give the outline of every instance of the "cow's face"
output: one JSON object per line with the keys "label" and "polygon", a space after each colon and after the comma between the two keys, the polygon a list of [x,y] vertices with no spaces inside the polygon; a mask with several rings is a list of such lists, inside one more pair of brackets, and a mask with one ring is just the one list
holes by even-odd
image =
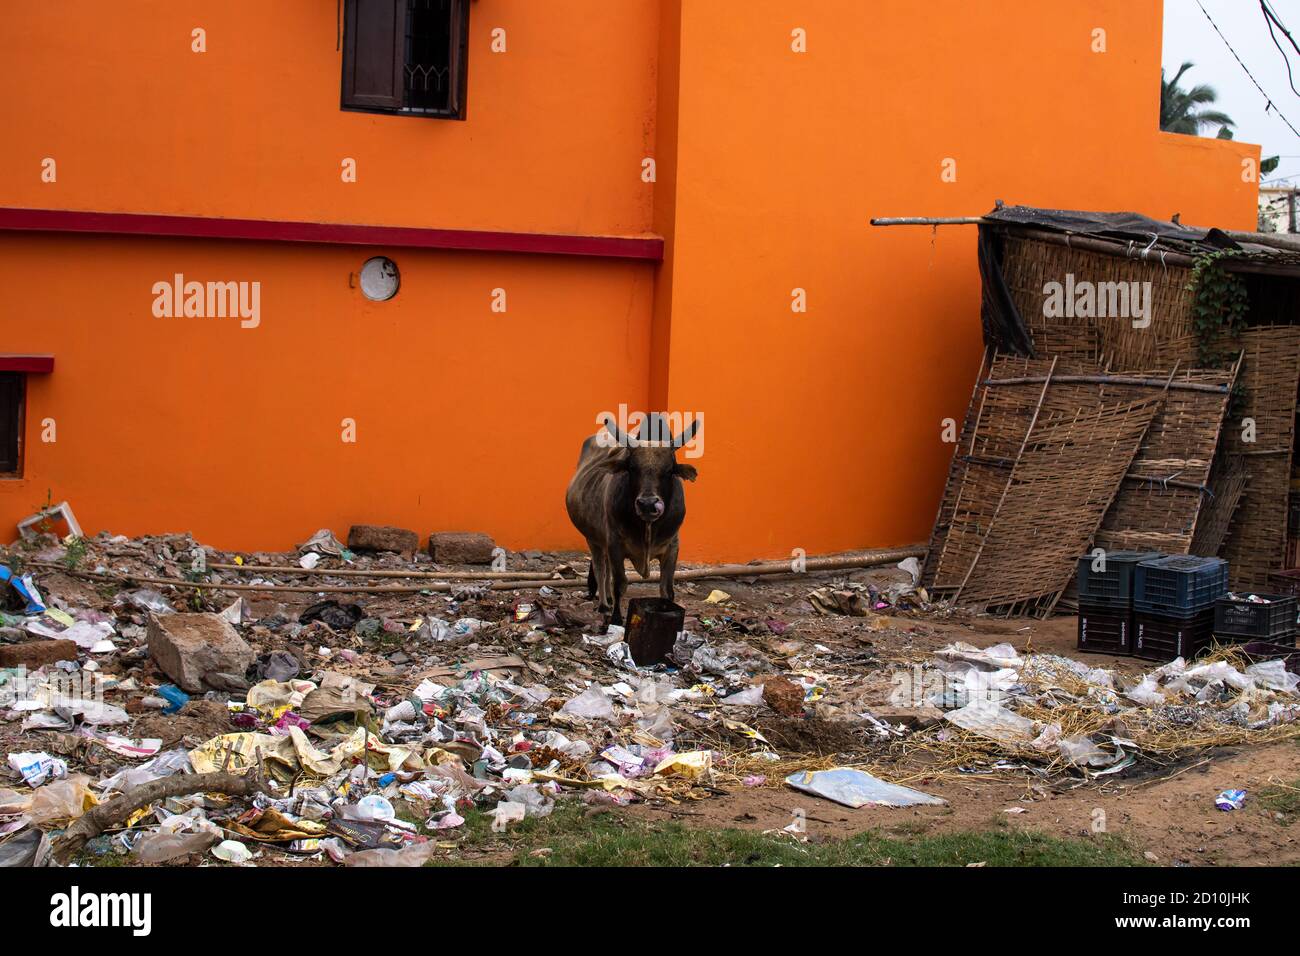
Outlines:
{"label": "cow's face", "polygon": [[629,440],[607,421],[611,431],[624,447],[614,465],[615,469],[626,474],[634,512],[638,519],[647,523],[656,522],[668,509],[675,495],[676,477],[693,482],[698,474],[694,466],[676,461],[676,451],[694,432],[694,428],[687,429],[690,433],[662,442],[637,439]]}
{"label": "cow's face", "polygon": [[644,522],[651,523],[659,519],[673,499],[676,486],[674,479],[678,477],[693,481],[696,476],[696,469],[692,465],[679,463],[675,459],[675,449],[668,446],[644,446],[629,448],[626,460],[629,486],[633,494],[633,505],[637,517]]}

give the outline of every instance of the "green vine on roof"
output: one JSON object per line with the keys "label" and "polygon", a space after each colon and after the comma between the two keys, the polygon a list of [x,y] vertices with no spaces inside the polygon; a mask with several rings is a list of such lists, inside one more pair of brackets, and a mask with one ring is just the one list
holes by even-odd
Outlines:
{"label": "green vine on roof", "polygon": [[1245,328],[1250,303],[1244,280],[1226,269],[1223,260],[1241,254],[1241,250],[1225,249],[1199,255],[1193,266],[1191,279],[1186,289],[1193,293],[1192,310],[1192,325],[1197,344],[1198,363],[1205,368],[1223,367],[1230,364],[1234,353],[1232,344]]}

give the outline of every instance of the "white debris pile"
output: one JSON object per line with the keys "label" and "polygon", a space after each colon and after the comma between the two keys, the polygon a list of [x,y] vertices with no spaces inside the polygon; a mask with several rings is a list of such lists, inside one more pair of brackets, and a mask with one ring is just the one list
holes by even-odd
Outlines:
{"label": "white debris pile", "polygon": [[[1117,772],[1134,763],[1145,735],[1179,730],[1230,728],[1255,732],[1300,720],[1300,676],[1286,669],[1284,660],[1263,661],[1240,669],[1225,659],[1190,665],[1181,658],[1157,668],[1129,686],[1112,671],[1058,655],[1021,654],[1009,643],[982,649],[959,641],[937,651],[930,668],[937,679],[926,681],[924,703],[942,708],[947,725],[1001,744],[1027,759],[1038,755],[1052,763],[1061,760],[1092,775]],[[1081,724],[1101,729],[1068,735],[1063,728]],[[941,741],[953,739],[951,729],[937,732]]]}

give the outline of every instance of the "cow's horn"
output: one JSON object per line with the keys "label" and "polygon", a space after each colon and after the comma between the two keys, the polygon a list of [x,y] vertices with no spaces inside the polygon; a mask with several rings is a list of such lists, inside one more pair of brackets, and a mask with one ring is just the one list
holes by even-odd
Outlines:
{"label": "cow's horn", "polygon": [[678,449],[692,440],[701,422],[700,417],[695,417],[683,432],[676,436],[672,441],[672,448]]}
{"label": "cow's horn", "polygon": [[604,424],[606,428],[615,439],[619,446],[631,447],[635,445],[635,441],[621,431],[612,416],[607,415],[604,420]]}

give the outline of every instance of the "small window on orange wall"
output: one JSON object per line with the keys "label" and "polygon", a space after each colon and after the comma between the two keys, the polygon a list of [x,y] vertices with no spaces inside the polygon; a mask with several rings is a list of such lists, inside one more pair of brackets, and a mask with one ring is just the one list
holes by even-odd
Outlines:
{"label": "small window on orange wall", "polygon": [[22,477],[22,452],[24,409],[24,402],[26,387],[26,374],[19,372],[0,372],[0,479]]}
{"label": "small window on orange wall", "polygon": [[346,0],[344,7],[342,109],[459,120],[466,118],[469,0]]}

